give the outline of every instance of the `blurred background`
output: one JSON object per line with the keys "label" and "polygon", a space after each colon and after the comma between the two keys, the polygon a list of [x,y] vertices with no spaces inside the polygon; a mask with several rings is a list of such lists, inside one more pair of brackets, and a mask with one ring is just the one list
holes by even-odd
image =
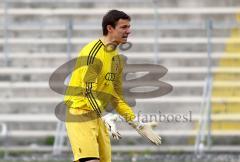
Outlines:
{"label": "blurred background", "polygon": [[[117,0],[113,1],[107,0],[98,1],[94,0],[1,0],[0,5],[0,154],[0,161],[72,161],[72,155],[68,141],[66,137],[64,123],[57,119],[55,115],[55,106],[63,100],[63,95],[57,93],[49,88],[49,77],[57,68],[71,59],[76,57],[80,49],[88,42],[98,38],[102,35],[101,26],[102,17],[109,9],[119,9],[130,15],[132,19],[131,24],[132,32],[128,41],[133,44],[129,50],[120,50],[120,53],[128,57],[128,64],[160,64],[169,70],[160,80],[172,85],[173,89],[169,94],[149,99],[136,99],[135,112],[143,114],[164,114],[171,117],[178,115],[186,116],[190,120],[177,122],[173,120],[159,122],[156,131],[163,137],[162,146],[153,146],[141,137],[124,122],[119,122],[118,126],[123,137],[120,141],[112,141],[113,162],[131,162],[140,161],[144,162],[197,161],[236,162],[240,161],[240,38],[240,0],[234,0],[134,0]],[[144,73],[139,72],[126,75],[131,78],[142,77]],[[143,87],[136,91],[146,91],[154,87]]]}

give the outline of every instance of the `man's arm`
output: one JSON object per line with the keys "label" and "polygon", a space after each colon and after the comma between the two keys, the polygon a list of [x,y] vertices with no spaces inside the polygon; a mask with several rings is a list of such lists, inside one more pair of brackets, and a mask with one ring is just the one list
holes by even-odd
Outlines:
{"label": "man's arm", "polygon": [[153,127],[157,125],[156,124],[150,123],[143,123],[141,120],[141,119],[136,120],[136,117],[132,109],[123,98],[122,85],[122,68],[121,71],[117,76],[114,84],[115,94],[113,97],[112,103],[118,113],[122,116],[123,116],[130,126],[131,126],[143,137],[147,139],[151,142],[156,145],[160,145],[161,143],[161,137],[155,133],[154,134]]}
{"label": "man's arm", "polygon": [[98,114],[96,115],[100,116],[101,114],[101,110],[103,109],[100,101],[97,97],[96,92],[97,94],[96,90],[98,82],[97,78],[100,71],[102,67],[102,63],[99,59],[95,58],[90,64],[89,61],[89,57],[81,54],[84,52],[86,53],[86,51],[81,51],[81,52],[78,57],[73,71],[71,75],[71,78],[68,85],[67,91],[66,91],[64,99],[65,103],[68,107],[77,108],[83,103],[83,100],[87,98],[87,105]]}
{"label": "man's arm", "polygon": [[120,71],[116,76],[114,83],[114,91],[111,102],[113,106],[117,112],[118,113],[127,121],[133,121],[135,117],[135,115],[132,109],[125,100],[123,96],[122,87],[122,75],[123,67],[122,62],[120,66]]}
{"label": "man's arm", "polygon": [[97,90],[96,92],[98,82],[97,77],[100,71],[101,67],[100,66],[100,62],[99,64],[95,63],[95,64],[88,65],[86,72],[84,76],[84,87],[86,88],[85,91],[85,96],[87,97],[89,105],[96,113],[98,117],[101,117],[101,111],[104,109],[101,102],[98,98],[97,95]]}

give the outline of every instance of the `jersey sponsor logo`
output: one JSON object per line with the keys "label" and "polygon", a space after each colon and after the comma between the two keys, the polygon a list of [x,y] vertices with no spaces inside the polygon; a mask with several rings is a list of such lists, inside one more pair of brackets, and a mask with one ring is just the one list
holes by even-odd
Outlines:
{"label": "jersey sponsor logo", "polygon": [[109,81],[114,81],[116,77],[116,75],[117,74],[113,73],[108,72],[105,76],[105,79]]}

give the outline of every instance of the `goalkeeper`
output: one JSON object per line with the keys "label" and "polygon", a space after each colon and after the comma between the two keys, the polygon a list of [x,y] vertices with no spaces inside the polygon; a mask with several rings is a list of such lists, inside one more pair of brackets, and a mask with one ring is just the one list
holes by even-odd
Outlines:
{"label": "goalkeeper", "polygon": [[[111,147],[110,140],[107,128],[109,129],[114,138],[119,139],[120,135],[116,130],[114,126],[115,117],[110,115],[103,117],[103,113],[110,101],[117,112],[141,135],[157,145],[161,143],[160,137],[154,133],[150,124],[134,120],[135,116],[132,110],[124,100],[122,96],[122,76],[124,60],[120,56],[116,48],[117,45],[127,42],[128,35],[130,34],[130,17],[124,12],[116,10],[110,10],[103,18],[102,23],[103,37],[93,41],[84,46],[79,54],[76,62],[74,71],[72,73],[64,99],[65,104],[67,105],[66,124],[67,134],[70,142],[74,157],[74,161],[81,162],[111,162]],[[90,116],[90,120],[79,121],[73,120],[76,116],[86,114],[95,114]],[[71,87],[82,87],[79,89],[75,89]],[[106,46],[110,44],[113,46]]]}

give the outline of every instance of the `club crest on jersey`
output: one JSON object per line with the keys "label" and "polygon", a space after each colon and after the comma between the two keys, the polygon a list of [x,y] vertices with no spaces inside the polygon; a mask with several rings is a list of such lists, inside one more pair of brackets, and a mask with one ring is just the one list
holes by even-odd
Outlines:
{"label": "club crest on jersey", "polygon": [[105,79],[109,81],[114,81],[116,77],[116,75],[117,74],[113,73],[108,72],[105,76]]}

